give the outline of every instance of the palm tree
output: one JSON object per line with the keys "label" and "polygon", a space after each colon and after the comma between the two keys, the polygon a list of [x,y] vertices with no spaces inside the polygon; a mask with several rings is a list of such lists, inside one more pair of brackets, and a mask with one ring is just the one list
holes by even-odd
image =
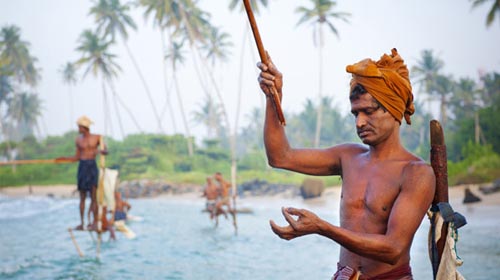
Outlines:
{"label": "palm tree", "polygon": [[453,81],[452,77],[443,75],[438,75],[435,80],[435,86],[433,89],[433,94],[439,98],[440,106],[440,118],[442,126],[446,127],[448,116],[447,114],[448,100],[453,91]]}
{"label": "palm tree", "polygon": [[233,46],[233,42],[229,41],[230,37],[229,33],[223,32],[218,28],[211,26],[209,34],[207,39],[202,46],[202,48],[206,53],[206,58],[211,60],[212,66],[215,64],[216,60],[225,61],[228,59],[228,55],[230,54],[229,47]]}
{"label": "palm tree", "polygon": [[130,9],[128,4],[121,5],[119,0],[98,0],[90,10],[89,14],[94,16],[98,33],[103,32],[104,36],[110,36],[113,42],[116,38],[117,34],[119,34],[122,40],[128,55],[129,56],[140,79],[148,98],[158,125],[159,132],[163,132],[160,115],[158,113],[150,91],[140,68],[127,43],[128,35],[128,28],[135,30],[137,29],[137,25],[128,13]]}
{"label": "palm tree", "polygon": [[424,92],[428,97],[428,102],[435,96],[433,96],[437,87],[436,82],[441,71],[444,66],[444,62],[439,58],[435,56],[432,50],[423,50],[421,53],[421,58],[418,60],[416,65],[412,67],[411,71],[412,75],[416,82],[419,86],[420,90]]}
{"label": "palm tree", "polygon": [[193,120],[197,123],[205,125],[207,129],[207,139],[213,139],[218,137],[222,131],[222,127],[220,126],[221,122],[221,114],[220,107],[218,106],[210,95],[208,95],[202,104],[200,104],[198,111],[193,112]]}
{"label": "palm tree", "polygon": [[314,142],[314,147],[319,147],[321,135],[322,117],[322,105],[323,77],[322,79],[323,71],[323,58],[324,36],[323,27],[326,23],[332,33],[339,37],[337,28],[333,25],[332,20],[337,19],[348,22],[349,13],[341,12],[333,12],[336,6],[336,2],[331,0],[310,0],[312,3],[312,8],[308,8],[303,6],[297,8],[296,12],[302,15],[297,24],[300,25],[306,22],[310,22],[313,26],[313,36],[314,44],[319,46],[318,59],[319,57],[319,81],[318,100],[319,104],[317,112],[317,118]]}
{"label": "palm tree", "polygon": [[191,136],[189,127],[185,113],[182,96],[177,77],[178,64],[183,64],[185,58],[182,52],[182,43],[173,42],[171,46],[170,52],[166,54],[165,59],[170,60],[173,72],[173,77],[178,100],[182,118],[186,133],[187,142],[188,146],[188,150],[189,156],[193,156],[194,151],[193,150],[193,144]]}
{"label": "palm tree", "polygon": [[33,135],[35,129],[38,129],[38,125],[37,120],[41,115],[41,105],[42,103],[38,96],[38,95],[24,92],[23,93],[17,94],[8,100],[7,118],[11,119],[14,128],[17,133],[17,140],[21,140],[28,136]]}
{"label": "palm tree", "polygon": [[[138,3],[145,8],[144,15],[146,18],[152,16],[154,25],[158,26],[160,31],[160,37],[163,51],[167,49],[164,32],[171,28],[175,31],[180,28],[180,16],[178,16],[179,5],[178,1],[168,0],[139,0]],[[162,53],[162,59],[161,59],[163,66],[162,68],[164,84],[164,89],[166,97],[166,107],[168,107],[173,127],[174,133],[177,131],[175,117],[170,99],[170,92],[168,86],[166,68],[168,67]],[[170,40],[172,36],[169,31]]]}
{"label": "palm tree", "polygon": [[[267,7],[269,1],[267,0],[258,0],[260,1],[255,0],[251,0],[250,3],[250,4],[254,13],[255,14],[259,14],[260,10],[259,5],[258,3],[262,4],[265,7]],[[239,3],[240,11],[241,12],[245,11],[244,10],[244,6],[241,0],[230,0],[229,9],[231,10],[235,10]]]}
{"label": "palm tree", "polygon": [[492,2],[492,5],[486,19],[486,27],[490,27],[495,19],[496,14],[499,14],[499,18],[500,16],[500,0],[470,0],[474,3],[472,3],[472,7],[475,8],[486,3],[487,2]]}
{"label": "palm tree", "polygon": [[420,89],[429,94],[434,86],[434,82],[437,76],[440,72],[444,66],[444,62],[439,58],[434,55],[433,50],[423,50],[421,53],[421,58],[416,65],[412,67],[412,75],[416,79],[416,83],[420,85]]}
{"label": "palm tree", "polygon": [[73,100],[72,91],[71,93],[72,86],[74,86],[77,82],[76,71],[76,67],[73,63],[69,62],[68,62],[62,66],[59,71],[61,73],[63,82],[68,85],[69,109],[70,107],[70,128],[74,127],[73,126],[74,120]]}
{"label": "palm tree", "polygon": [[[11,107],[20,104],[16,101],[23,97],[16,95],[16,88],[24,83],[32,87],[35,87],[40,78],[39,71],[35,66],[37,59],[30,54],[28,42],[22,40],[20,34],[20,28],[14,25],[5,25],[0,31],[0,110],[2,103],[7,103],[7,115],[11,115],[17,110],[22,109],[18,107],[15,109]],[[6,141],[8,150],[11,150],[9,139],[12,138],[6,129],[3,115],[0,119],[0,133],[2,133]],[[25,118],[21,113],[22,119],[31,120],[31,118]],[[33,114],[38,116],[36,110]],[[17,84],[13,83],[17,80]],[[37,98],[36,96],[30,99]]]}
{"label": "palm tree", "polygon": [[[119,97],[113,89],[112,84],[112,80],[117,77],[120,67],[114,60],[116,56],[108,52],[108,49],[112,41],[105,41],[98,36],[93,32],[89,30],[84,30],[79,39],[80,44],[76,49],[82,53],[82,57],[75,63],[78,66],[86,66],[86,70],[84,71],[83,78],[85,78],[91,71],[95,78],[101,77],[101,83],[103,91],[103,96],[106,102],[106,92],[105,87],[106,83],[112,88],[114,97],[120,102],[122,106],[127,112],[133,121],[139,131],[143,131],[130,110]],[[124,135],[123,127],[121,125],[121,119],[117,110],[118,120],[121,126],[122,136]],[[105,117],[107,114],[107,108],[105,108]]]}
{"label": "palm tree", "polygon": [[21,40],[19,27],[12,25],[8,26],[4,26],[0,31],[0,61],[2,66],[6,67],[6,70],[11,71],[13,76],[20,82],[24,82],[31,86],[36,86],[39,79],[39,75],[38,70],[35,66],[37,59],[29,54],[29,43]]}
{"label": "palm tree", "polygon": [[482,133],[481,132],[479,117],[480,101],[480,91],[475,81],[469,78],[461,78],[458,82],[454,84],[454,90],[453,94],[450,99],[450,104],[454,113],[454,116],[456,120],[468,118],[469,119],[474,119],[474,125],[475,143],[479,144]]}

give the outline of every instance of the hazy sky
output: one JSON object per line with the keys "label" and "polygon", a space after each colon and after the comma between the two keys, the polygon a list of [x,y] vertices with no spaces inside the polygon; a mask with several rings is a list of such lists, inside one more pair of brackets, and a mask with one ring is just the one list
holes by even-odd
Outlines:
{"label": "hazy sky", "polygon": [[[345,66],[366,58],[378,59],[383,53],[390,53],[391,48],[396,47],[409,66],[415,65],[423,49],[430,49],[445,62],[444,72],[456,78],[469,77],[478,80],[478,71],[500,71],[500,20],[496,20],[491,28],[486,28],[485,20],[489,5],[472,10],[469,0],[422,0],[418,1],[386,0],[339,0],[337,11],[351,12],[350,23],[333,21],[340,34],[340,39],[327,32],[324,56],[324,95],[331,96],[338,107],[345,113],[350,109],[347,97],[349,76],[345,71]],[[87,15],[92,2],[80,0],[0,0],[0,23],[2,27],[8,24],[20,26],[22,39],[31,43],[32,54],[38,58],[38,65],[42,70],[42,79],[36,90],[43,101],[43,136],[59,134],[76,129],[75,119],[82,114],[87,115],[97,123],[91,130],[121,138],[114,109],[105,118],[103,111],[103,96],[100,82],[90,75],[82,80],[79,72],[80,81],[72,90],[74,112],[72,117],[70,111],[69,87],[63,83],[59,70],[65,62],[77,60],[81,55],[75,50],[78,38],[84,29],[93,28],[93,19]],[[295,13],[296,6],[311,6],[310,1],[271,0],[269,6],[257,19],[264,44],[278,67],[284,74],[284,95],[283,106],[285,114],[301,110],[307,97],[317,101],[318,89],[318,50],[313,44],[312,27],[307,24],[295,27],[300,15]],[[219,0],[200,0],[201,8],[210,13],[212,23],[231,35],[233,44],[230,59],[213,71],[218,82],[233,127],[236,110],[242,44],[247,24],[246,14],[227,10],[229,1]],[[142,70],[153,95],[158,111],[162,111],[166,98],[162,75],[162,55],[160,34],[150,20],[145,20],[142,8],[135,8],[131,13],[138,25],[138,32],[131,31],[128,43]],[[116,55],[122,71],[115,83],[117,93],[134,114],[143,129],[148,132],[159,132],[150,105],[141,83],[120,40],[110,51]],[[251,121],[248,116],[252,108],[261,106],[262,96],[256,81],[257,73],[255,65],[258,59],[254,42],[246,42],[243,61],[242,100],[240,115],[240,127]],[[178,73],[183,104],[190,120],[194,110],[198,110],[205,99],[205,94],[198,81],[191,55],[186,51],[187,60]],[[178,102],[172,86],[172,71],[168,67],[169,87],[175,115],[175,132],[169,112],[164,110],[163,119],[164,131],[169,134],[176,132],[184,133]],[[124,110],[120,109],[126,133],[138,132],[135,126]],[[205,128],[190,121],[191,130],[198,138],[205,136]],[[415,98],[419,98],[418,87],[414,86]],[[112,127],[105,128],[104,123],[111,121]]]}

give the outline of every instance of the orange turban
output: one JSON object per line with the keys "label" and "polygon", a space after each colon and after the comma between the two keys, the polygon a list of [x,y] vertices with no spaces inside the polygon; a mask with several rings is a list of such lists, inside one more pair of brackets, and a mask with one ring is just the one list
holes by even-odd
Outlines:
{"label": "orange turban", "polygon": [[356,84],[361,84],[381,105],[387,109],[392,116],[401,123],[403,116],[408,124],[411,124],[410,116],[414,113],[415,109],[413,103],[413,99],[412,88],[409,79],[409,73],[407,67],[395,48],[392,48],[390,56],[385,54],[376,62],[370,59],[365,59],[355,64],[346,66],[346,71],[352,74],[352,79],[350,83],[351,91]]}

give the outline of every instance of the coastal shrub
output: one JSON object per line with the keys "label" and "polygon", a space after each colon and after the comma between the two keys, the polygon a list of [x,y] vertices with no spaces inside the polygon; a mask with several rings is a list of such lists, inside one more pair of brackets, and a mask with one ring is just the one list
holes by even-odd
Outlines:
{"label": "coastal shrub", "polygon": [[448,164],[449,185],[462,184],[467,184],[491,182],[495,179],[500,177],[500,156],[493,151],[491,145],[487,145],[481,146],[470,142],[462,148],[462,152],[465,156],[464,160],[455,163],[450,161]]}

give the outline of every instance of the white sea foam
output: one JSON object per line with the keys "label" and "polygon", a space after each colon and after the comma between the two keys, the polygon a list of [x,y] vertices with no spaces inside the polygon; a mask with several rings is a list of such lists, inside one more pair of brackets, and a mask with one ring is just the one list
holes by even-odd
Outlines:
{"label": "white sea foam", "polygon": [[30,196],[25,197],[21,198],[11,198],[4,196],[0,196],[0,220],[13,219],[20,219],[29,217],[37,215],[46,214],[60,209],[65,207],[70,204],[75,204],[75,200],[61,199],[56,199],[48,197]]}

